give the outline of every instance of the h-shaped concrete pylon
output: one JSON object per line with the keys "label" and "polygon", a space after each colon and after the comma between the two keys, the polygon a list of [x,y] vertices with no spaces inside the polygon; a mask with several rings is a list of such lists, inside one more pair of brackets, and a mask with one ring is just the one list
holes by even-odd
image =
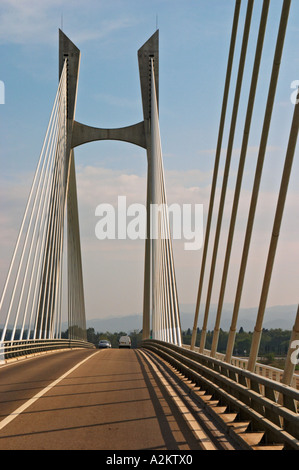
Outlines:
{"label": "h-shaped concrete pylon", "polygon": [[139,146],[147,150],[147,154],[148,170],[147,175],[147,235],[145,243],[144,297],[143,304],[143,339],[149,338],[150,334],[150,313],[151,291],[151,250],[150,235],[151,231],[150,222],[151,184],[152,179],[151,164],[151,94],[152,86],[151,67],[152,61],[154,64],[154,72],[157,100],[159,95],[159,33],[158,29],[138,51],[138,58],[142,99],[143,115],[143,121],[123,128],[106,129],[88,126],[79,122],[75,121],[75,114],[80,62],[80,51],[60,29],[59,31],[59,78],[62,71],[64,62],[67,58],[67,97],[68,101],[67,108],[67,159],[73,158],[73,149],[85,143],[100,140],[114,140],[125,141]]}

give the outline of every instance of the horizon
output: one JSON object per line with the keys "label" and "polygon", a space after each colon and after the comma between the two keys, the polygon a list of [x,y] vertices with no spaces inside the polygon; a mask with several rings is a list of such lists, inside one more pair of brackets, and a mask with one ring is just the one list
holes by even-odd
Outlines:
{"label": "horizon", "polygon": [[[297,305],[284,305],[268,306],[265,313],[264,328],[267,329],[281,329],[287,331],[292,331],[294,325],[294,321]],[[115,331],[116,327],[110,326],[120,322],[126,332],[126,327],[125,322],[128,322],[129,326],[127,330],[132,331],[136,329],[140,331],[142,330],[142,313],[134,313],[127,316],[120,316],[96,318],[91,318],[87,320],[87,328],[94,328],[95,330],[101,328],[101,323],[107,326],[103,326],[104,331],[108,327]],[[253,331],[254,327],[254,316],[251,319],[246,316],[250,311],[257,311],[257,307],[246,308],[241,308],[237,326],[237,332],[241,327],[247,332]],[[182,331],[193,328],[194,312],[187,312],[180,309],[182,327]],[[230,312],[229,305],[224,305],[222,323],[221,327],[222,331],[229,331],[230,323]],[[212,331],[214,327],[214,323],[216,310],[216,306],[212,304],[210,318],[208,324],[208,331]],[[201,325],[199,320],[198,327],[201,331]]]}

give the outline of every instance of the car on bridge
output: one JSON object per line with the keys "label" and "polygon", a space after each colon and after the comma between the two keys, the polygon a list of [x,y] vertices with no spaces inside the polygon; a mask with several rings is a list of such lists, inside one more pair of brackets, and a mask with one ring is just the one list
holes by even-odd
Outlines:
{"label": "car on bridge", "polygon": [[106,340],[100,340],[98,344],[98,348],[100,349],[104,349],[111,348],[111,344],[110,341]]}
{"label": "car on bridge", "polygon": [[119,339],[119,348],[130,348],[131,346],[131,340],[130,336],[126,335],[127,336],[121,336]]}

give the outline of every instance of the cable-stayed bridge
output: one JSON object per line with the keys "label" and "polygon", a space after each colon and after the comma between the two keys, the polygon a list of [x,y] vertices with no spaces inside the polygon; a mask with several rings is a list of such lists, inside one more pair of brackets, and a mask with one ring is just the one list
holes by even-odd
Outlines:
{"label": "cable-stayed bridge", "polygon": [[[75,114],[81,52],[63,32],[59,30],[59,84],[45,137],[1,299],[1,353],[4,399],[1,403],[0,448],[70,448],[77,439],[79,448],[124,449],[278,449],[299,449],[298,382],[295,371],[299,341],[299,310],[294,318],[294,326],[284,371],[277,371],[258,363],[258,355],[263,326],[263,321],[296,148],[299,122],[299,105],[295,102],[274,220],[249,359],[233,357],[236,330],[275,98],[291,2],[284,0],[278,30],[259,149],[226,353],[222,356],[217,351],[224,298],[226,289],[246,158],[267,23],[270,0],[263,1],[237,174],[211,350],[206,350],[206,337],[223,217],[252,18],[253,1],[248,0],[242,39],[230,126],[229,137],[218,210],[215,200],[224,130],[228,111],[228,97],[232,90],[232,74],[239,23],[241,0],[236,0],[220,122],[201,266],[191,345],[182,345],[179,305],[169,220],[159,121],[159,30],[138,51],[143,120],[123,128],[107,129],[92,127],[76,121]],[[95,352],[94,345],[87,342],[85,308],[74,149],[86,143],[99,140],[117,140],[129,142],[145,149],[147,157],[147,179],[146,198],[147,218],[145,246],[142,345],[137,351],[112,350]],[[62,339],[63,278],[65,270],[67,275],[68,339]],[[210,269],[207,265],[212,218],[215,213],[217,219]],[[19,385],[26,382],[34,384],[35,393],[28,399]],[[110,404],[103,383],[118,384]],[[203,325],[198,339],[199,309],[204,304]],[[207,299],[203,303],[203,285],[206,277],[208,281]],[[49,412],[54,421],[50,431],[46,430]],[[67,270],[63,269],[63,249],[67,250]],[[160,208],[157,218],[152,219],[152,205]],[[111,430],[105,438],[100,431],[102,426]],[[22,431],[18,427],[19,420],[27,420]],[[31,416],[40,416],[36,429]],[[52,434],[47,444],[44,440],[46,431]],[[76,387],[84,388],[84,401]],[[6,400],[7,393],[14,395],[12,400]],[[67,427],[63,421],[73,416]],[[74,409],[80,418],[73,420]],[[60,402],[52,401],[58,393]],[[66,394],[59,389],[64,384]],[[131,435],[124,429],[128,424]],[[19,360],[31,357],[35,360]]]}

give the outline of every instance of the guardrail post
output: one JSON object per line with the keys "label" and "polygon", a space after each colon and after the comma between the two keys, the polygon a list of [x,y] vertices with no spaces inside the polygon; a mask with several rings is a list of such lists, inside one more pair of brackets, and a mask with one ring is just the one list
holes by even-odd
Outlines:
{"label": "guardrail post", "polygon": [[[265,411],[265,417],[269,419],[275,424],[280,427],[282,427],[282,420],[277,413],[273,412],[273,411],[266,408]],[[275,403],[277,403],[278,397],[277,393],[271,388],[267,386],[265,386],[265,397],[269,399]]]}

